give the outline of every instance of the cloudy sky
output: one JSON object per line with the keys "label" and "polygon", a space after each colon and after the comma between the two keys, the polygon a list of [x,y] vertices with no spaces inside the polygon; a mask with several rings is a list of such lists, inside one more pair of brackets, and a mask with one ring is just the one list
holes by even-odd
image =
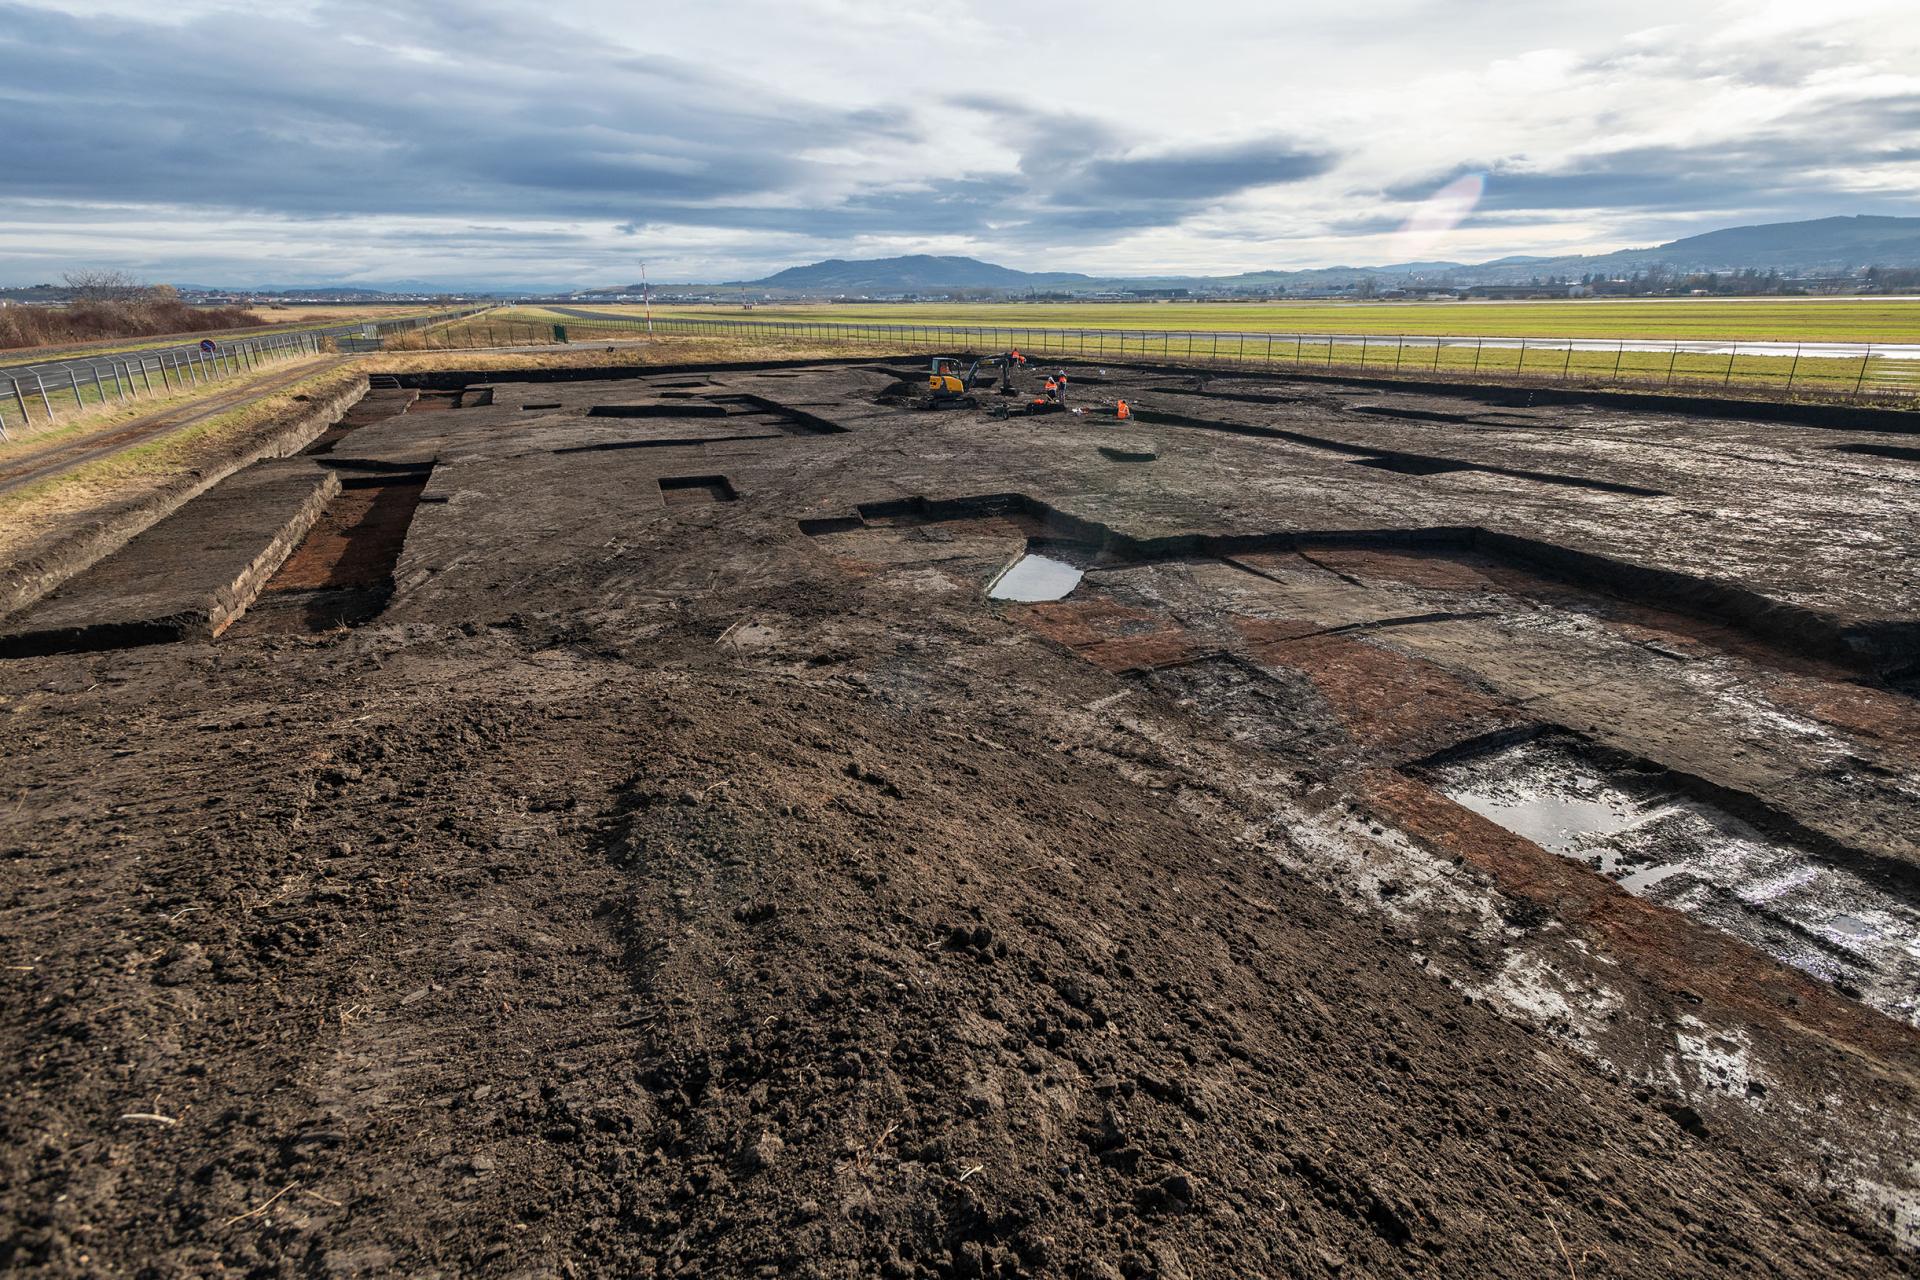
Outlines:
{"label": "cloudy sky", "polygon": [[1920,214],[1920,0],[1615,0],[1576,6],[1525,0],[1244,0],[1234,3],[822,0],[560,0],[539,5],[498,0],[78,0],[0,3],[0,283],[35,283],[88,264],[192,283],[335,282],[626,283],[645,259],[654,280],[747,278],[816,258],[959,252],[1022,267],[1131,275],[1621,249],[1727,225],[1851,213]]}

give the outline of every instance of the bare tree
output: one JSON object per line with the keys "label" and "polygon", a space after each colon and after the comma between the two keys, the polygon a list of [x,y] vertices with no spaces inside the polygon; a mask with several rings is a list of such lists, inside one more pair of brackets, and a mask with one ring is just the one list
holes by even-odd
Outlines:
{"label": "bare tree", "polygon": [[91,302],[127,301],[144,296],[148,291],[145,283],[128,272],[108,269],[82,269],[64,273],[63,278],[76,301]]}

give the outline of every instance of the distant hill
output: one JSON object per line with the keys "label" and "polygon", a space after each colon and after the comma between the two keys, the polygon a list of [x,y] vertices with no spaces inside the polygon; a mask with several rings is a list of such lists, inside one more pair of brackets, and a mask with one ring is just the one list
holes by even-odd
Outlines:
{"label": "distant hill", "polygon": [[1077,273],[1021,271],[963,256],[914,255],[870,260],[830,260],[787,269],[758,281],[742,282],[751,286],[787,290],[812,290],[846,292],[892,292],[957,289],[989,289],[1012,290],[1091,284],[1093,278]]}
{"label": "distant hill", "polygon": [[[1079,294],[1107,291],[1188,289],[1194,292],[1340,290],[1370,278],[1382,287],[1529,283],[1546,277],[1626,276],[1658,267],[1678,273],[1730,273],[1748,269],[1795,274],[1834,274],[1861,267],[1920,268],[1920,217],[1859,215],[1721,229],[1654,246],[1597,255],[1536,256],[1508,255],[1475,264],[1440,261],[1253,271],[1227,276],[1099,276],[1073,272],[1028,272],[963,256],[915,255],[865,260],[834,259],[788,268],[761,279],[714,284],[653,284],[653,289],[752,289],[778,295],[824,297],[859,295],[886,298],[908,294],[1061,292]],[[578,286],[397,281],[370,286],[254,286],[251,291],[351,298],[380,293],[473,292],[518,295],[568,296]],[[591,294],[639,294],[641,284],[586,290]],[[43,297],[44,288],[3,291],[24,301]],[[182,289],[216,292],[208,286],[181,285]]]}
{"label": "distant hill", "polygon": [[1657,261],[1680,270],[1723,271],[1751,268],[1808,271],[1872,265],[1891,267],[1920,266],[1920,217],[1856,216],[1730,228],[1688,237],[1646,250],[1631,250],[1585,258],[1551,259],[1546,262],[1635,263]]}
{"label": "distant hill", "polygon": [[[1459,284],[1523,283],[1538,277],[1634,273],[1657,265],[1681,272],[1733,272],[1748,268],[1792,272],[1835,272],[1862,266],[1920,267],[1920,218],[1864,215],[1722,229],[1655,246],[1600,255],[1533,256],[1511,255],[1476,264],[1436,261],[1247,272],[1230,276],[1107,277],[1065,272],[1026,272],[970,258],[923,255],[867,260],[834,259],[787,269],[762,279],[729,284],[734,287],[819,296],[858,294],[878,296],[968,290],[1016,293],[1031,290],[1081,292],[1106,289],[1338,288],[1371,277],[1383,284],[1406,281]],[[601,292],[638,292],[638,284]]]}

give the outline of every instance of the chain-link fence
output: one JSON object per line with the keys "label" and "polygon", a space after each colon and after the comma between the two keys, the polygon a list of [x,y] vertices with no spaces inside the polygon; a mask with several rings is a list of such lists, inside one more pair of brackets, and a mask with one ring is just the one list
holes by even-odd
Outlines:
{"label": "chain-link fence", "polygon": [[1920,398],[1920,345],[1820,342],[1464,337],[916,324],[769,319],[729,319],[655,314],[654,319],[554,306],[544,312],[492,313],[441,329],[435,345],[477,347],[631,338],[647,334],[741,338],[762,342],[846,343],[933,354],[981,353],[1016,348],[1035,358],[1146,360],[1186,366],[1347,374],[1433,380],[1736,392],[1779,398],[1843,401],[1914,407]]}
{"label": "chain-link fence", "polygon": [[185,391],[261,367],[265,364],[363,344],[370,350],[394,335],[457,322],[484,309],[471,309],[339,324],[278,334],[202,340],[91,355],[80,355],[0,367],[0,440],[8,439],[10,430],[45,423],[81,409]]}

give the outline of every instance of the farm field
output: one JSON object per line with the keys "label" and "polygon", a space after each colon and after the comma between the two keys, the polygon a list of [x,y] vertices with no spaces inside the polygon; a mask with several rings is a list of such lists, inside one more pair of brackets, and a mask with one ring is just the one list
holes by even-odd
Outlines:
{"label": "farm field", "polygon": [[289,322],[307,324],[331,324],[365,320],[386,319],[420,314],[437,308],[413,304],[371,304],[307,305],[291,304],[283,307],[261,305],[251,308],[259,314],[276,322]]}
{"label": "farm field", "polygon": [[[1611,339],[1920,342],[1920,298],[1809,298],[1805,299],[1669,299],[1414,303],[1302,302],[1245,304],[1164,303],[840,304],[756,306],[752,318],[823,321],[1221,331],[1446,336],[1561,337]],[[739,307],[657,307],[656,316],[748,317]],[[582,304],[598,311],[640,316],[641,306]]]}
{"label": "farm field", "polygon": [[[1907,404],[1915,392],[1916,361],[1869,353],[1859,340],[1800,353],[1790,340],[1743,353],[1717,341],[1666,334],[1602,340],[1571,335],[1371,334],[1346,330],[1280,332],[1247,324],[1238,330],[1220,324],[1236,307],[1083,307],[1016,304],[996,307],[756,308],[752,313],[716,308],[655,308],[656,330],[662,334],[684,332],[696,322],[773,330],[787,324],[795,341],[829,337],[804,325],[874,325],[872,334],[845,333],[896,348],[978,349],[1015,344],[1032,356],[1119,359],[1143,357],[1202,365],[1255,366],[1407,377],[1429,376],[1724,391],[1739,387],[1772,395],[1866,396]],[[430,344],[481,346],[549,341],[552,325],[564,325],[573,342],[631,339],[643,332],[641,308],[588,307],[504,308],[434,331]],[[1211,331],[1145,323],[1195,312],[1217,324]],[[1100,317],[1119,312],[1133,317],[1125,328],[1100,324]],[[940,331],[956,325],[977,330],[960,336]]]}

